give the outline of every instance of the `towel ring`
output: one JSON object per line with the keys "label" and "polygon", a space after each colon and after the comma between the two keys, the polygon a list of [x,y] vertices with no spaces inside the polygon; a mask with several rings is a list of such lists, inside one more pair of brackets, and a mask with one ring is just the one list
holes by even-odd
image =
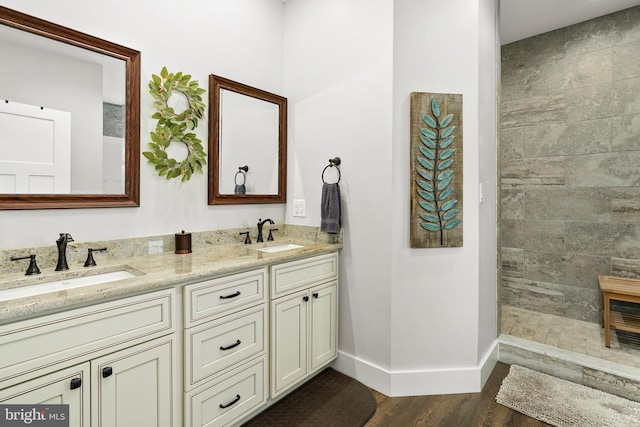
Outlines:
{"label": "towel ring", "polygon": [[[240,170],[238,171],[237,171],[234,177],[234,181],[235,185],[244,185],[246,182],[246,177],[245,173]],[[243,182],[240,184],[237,183],[237,178],[239,174],[243,177]]]}
{"label": "towel ring", "polygon": [[336,183],[339,183],[341,179],[341,174],[340,170],[337,166],[341,163],[341,159],[338,157],[336,157],[332,159],[329,159],[329,164],[323,169],[322,174],[322,179],[323,183],[327,183],[324,178],[325,171],[329,168],[335,166],[338,173],[338,179]]}

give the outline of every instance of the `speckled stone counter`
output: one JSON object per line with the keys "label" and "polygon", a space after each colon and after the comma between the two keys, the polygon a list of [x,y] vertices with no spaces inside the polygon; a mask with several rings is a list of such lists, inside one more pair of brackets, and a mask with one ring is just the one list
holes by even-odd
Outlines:
{"label": "speckled stone counter", "polygon": [[[215,277],[312,256],[333,252],[342,248],[342,243],[329,243],[325,240],[307,240],[299,238],[285,238],[272,242],[251,244],[233,243],[210,245],[196,245],[191,254],[178,254],[167,252],[151,255],[142,255],[102,260],[97,267],[83,267],[75,264],[66,272],[55,272],[53,268],[42,269],[42,274],[35,276],[26,276],[22,273],[5,274],[0,282],[0,325],[25,318],[149,292],[196,282]],[[1,290],[125,269],[137,276],[116,281],[8,300],[2,298]],[[281,245],[286,243],[296,243],[303,247],[272,253],[267,253],[256,250],[263,247]]]}

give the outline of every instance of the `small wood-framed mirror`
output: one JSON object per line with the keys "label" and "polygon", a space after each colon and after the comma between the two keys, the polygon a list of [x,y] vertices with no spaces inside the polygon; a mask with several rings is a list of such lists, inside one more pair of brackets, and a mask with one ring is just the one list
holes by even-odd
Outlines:
{"label": "small wood-framed mirror", "polygon": [[287,123],[287,98],[215,75],[209,75],[209,160],[208,201],[209,205],[222,204],[253,204],[286,203]]}
{"label": "small wood-framed mirror", "polygon": [[0,83],[0,126],[0,210],[17,209],[36,209],[134,207],[139,206],[140,134],[140,52],[60,25],[0,6],[0,46],[4,63],[2,69],[4,85]]}

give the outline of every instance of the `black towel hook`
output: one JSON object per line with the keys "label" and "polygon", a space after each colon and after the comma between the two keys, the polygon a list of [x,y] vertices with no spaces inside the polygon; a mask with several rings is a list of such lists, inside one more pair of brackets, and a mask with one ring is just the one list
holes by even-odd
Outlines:
{"label": "black towel hook", "polygon": [[326,183],[324,176],[325,172],[328,168],[333,167],[335,166],[338,173],[338,179],[336,183],[339,183],[341,178],[341,174],[340,170],[337,166],[341,164],[341,160],[338,156],[328,160],[329,164],[323,169],[322,174],[322,179],[323,183]]}

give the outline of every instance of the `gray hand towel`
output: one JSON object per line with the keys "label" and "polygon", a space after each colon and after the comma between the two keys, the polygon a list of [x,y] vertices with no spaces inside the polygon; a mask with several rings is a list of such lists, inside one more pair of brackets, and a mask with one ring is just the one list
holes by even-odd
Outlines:
{"label": "gray hand towel", "polygon": [[336,234],[340,232],[341,224],[341,205],[340,188],[338,183],[324,183],[322,188],[321,211],[321,230],[329,233]]}

